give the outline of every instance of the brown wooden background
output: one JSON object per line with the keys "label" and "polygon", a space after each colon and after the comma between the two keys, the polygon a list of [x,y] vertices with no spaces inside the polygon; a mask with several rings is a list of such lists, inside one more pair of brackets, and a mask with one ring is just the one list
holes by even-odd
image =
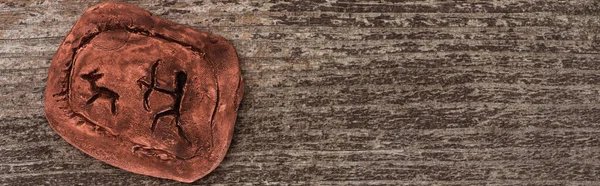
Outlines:
{"label": "brown wooden background", "polygon": [[[212,173],[195,183],[242,184],[383,185],[600,185],[600,3],[595,0],[541,0],[447,1],[425,0],[323,0],[301,1],[280,0],[262,1],[224,0],[203,1],[199,0],[139,0],[129,1],[167,19],[224,36],[233,42],[239,52],[246,88],[231,148],[224,162]],[[43,97],[48,67],[54,53],[68,31],[84,10],[98,1],[0,0],[0,185],[180,185],[178,182],[137,175],[118,169],[87,156],[61,139],[48,125],[43,112]]]}

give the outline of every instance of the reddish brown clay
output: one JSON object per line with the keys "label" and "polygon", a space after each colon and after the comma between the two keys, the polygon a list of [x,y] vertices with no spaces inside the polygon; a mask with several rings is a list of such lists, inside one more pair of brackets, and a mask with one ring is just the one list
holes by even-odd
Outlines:
{"label": "reddish brown clay", "polygon": [[49,72],[45,103],[46,116],[52,128],[68,142],[91,156],[120,168],[136,173],[186,182],[192,182],[204,176],[217,167],[224,157],[231,140],[238,106],[242,98],[243,86],[237,55],[232,45],[222,37],[198,31],[154,16],[149,12],[130,4],[109,2],[96,5],[88,9],[76,23],[59,48],[53,59]]}

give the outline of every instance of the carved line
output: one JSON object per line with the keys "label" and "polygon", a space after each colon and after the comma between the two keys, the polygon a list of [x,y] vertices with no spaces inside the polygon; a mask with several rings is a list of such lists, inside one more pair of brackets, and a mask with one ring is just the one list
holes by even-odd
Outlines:
{"label": "carved line", "polygon": [[77,125],[82,125],[86,124],[89,125],[94,128],[94,131],[97,132],[107,134],[114,137],[114,136],[118,136],[110,130],[105,127],[101,126],[90,120],[90,119],[79,113],[73,112],[72,111],[68,118],[80,117],[78,118],[83,119],[75,124]]}
{"label": "carved line", "polygon": [[144,81],[145,77],[141,78],[137,81],[140,87],[144,86],[148,88],[144,94],[144,107],[148,112],[150,108],[148,102],[149,97],[153,90],[163,93],[167,94],[172,97],[175,101],[173,107],[170,109],[162,111],[156,114],[153,120],[151,127],[151,131],[154,132],[159,118],[171,115],[175,117],[176,126],[178,130],[178,135],[184,139],[191,146],[191,141],[187,138],[183,129],[180,122],[180,112],[182,99],[184,92],[184,88],[186,84],[187,78],[186,73],[182,72],[177,72],[175,80],[176,90],[174,91],[170,91],[156,87],[157,70],[156,70],[161,60],[157,60],[152,66],[151,71],[151,82],[149,83]]}
{"label": "carved line", "polygon": [[97,80],[98,80],[104,76],[104,74],[98,74],[98,69],[96,69],[91,72],[86,74],[82,74],[81,77],[82,79],[87,80],[90,84],[90,91],[95,92],[95,93],[92,97],[87,100],[86,105],[89,105],[96,101],[98,98],[103,97],[107,99],[110,99],[111,103],[111,113],[116,116],[117,109],[116,104],[119,98],[119,94],[105,87],[101,87],[96,84]]}
{"label": "carved line", "polygon": [[[212,131],[214,130],[214,119],[219,106],[219,101],[220,95],[219,85],[217,79],[217,73],[215,69],[216,68],[212,68],[213,74],[213,78],[215,82],[216,91],[215,106],[215,107],[212,113],[210,121],[210,127],[211,133],[210,131],[211,138],[210,145],[210,149],[213,149],[214,145],[214,143],[212,139],[214,139],[214,135]],[[211,66],[216,67],[216,64],[206,57],[206,55],[203,56],[204,60],[205,60],[211,64]]]}
{"label": "carved line", "polygon": [[[132,148],[132,152],[135,153],[141,154],[147,156],[158,158],[162,160],[167,161],[172,159],[183,160],[188,160],[193,158],[197,156],[198,155],[193,156],[189,158],[183,158],[175,156],[172,154],[164,150],[145,146],[140,144],[134,143],[134,145]],[[167,157],[161,157],[161,154],[163,154]]]}
{"label": "carved line", "polygon": [[157,77],[156,70],[161,60],[159,59],[152,65],[151,70],[151,81],[152,82],[148,83],[142,80],[146,78],[145,76],[137,80],[138,86],[139,84],[140,89],[142,89],[142,86],[151,87],[152,87],[145,91],[143,99],[144,108],[146,111],[150,111],[150,109],[148,101],[150,95],[153,90],[155,90],[159,92],[167,94],[171,94],[172,92],[155,86],[157,80],[156,79]]}

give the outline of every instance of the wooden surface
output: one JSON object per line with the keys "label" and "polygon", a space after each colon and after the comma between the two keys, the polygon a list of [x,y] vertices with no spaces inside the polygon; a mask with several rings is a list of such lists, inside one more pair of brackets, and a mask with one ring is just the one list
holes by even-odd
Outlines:
{"label": "wooden surface", "polygon": [[[600,2],[593,0],[566,1],[558,0],[518,1],[514,0],[490,1],[377,0],[251,1],[175,1],[143,0],[130,2],[170,20],[224,36],[234,43],[240,57],[246,88],[231,147],[223,163],[212,173],[195,183],[200,184],[216,183],[220,184],[397,185],[600,185],[600,40]],[[72,1],[0,0],[0,185],[178,185],[182,183],[134,174],[118,169],[87,156],[61,139],[47,124],[42,103],[49,63],[61,41],[84,10],[97,2]]]}

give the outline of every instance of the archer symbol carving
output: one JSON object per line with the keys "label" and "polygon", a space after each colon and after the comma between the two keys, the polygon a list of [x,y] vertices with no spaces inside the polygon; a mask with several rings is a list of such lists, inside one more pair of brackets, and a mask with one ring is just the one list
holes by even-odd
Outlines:
{"label": "archer symbol carving", "polygon": [[176,89],[172,91],[156,87],[157,75],[157,69],[161,60],[157,60],[151,67],[150,78],[150,82],[145,81],[146,77],[145,76],[136,81],[142,90],[144,86],[148,89],[144,92],[143,103],[144,108],[146,111],[150,111],[149,101],[149,97],[152,92],[155,91],[166,94],[172,97],[174,101],[173,107],[159,112],[154,116],[153,122],[151,126],[151,131],[154,132],[157,123],[159,118],[171,115],[175,118],[176,125],[178,133],[189,145],[191,142],[186,136],[180,122],[180,110],[185,84],[186,86],[187,77],[186,73],[181,71],[176,73],[175,81],[175,85]]}
{"label": "archer symbol carving", "polygon": [[104,74],[100,74],[98,73],[98,69],[96,69],[91,72],[86,74],[82,74],[81,77],[82,79],[87,80],[90,84],[90,89],[94,94],[92,97],[87,100],[86,104],[88,105],[92,103],[101,97],[108,99],[111,101],[111,112],[114,116],[116,114],[117,110],[116,104],[120,96],[115,92],[105,87],[101,87],[96,84],[97,81],[104,76]]}

